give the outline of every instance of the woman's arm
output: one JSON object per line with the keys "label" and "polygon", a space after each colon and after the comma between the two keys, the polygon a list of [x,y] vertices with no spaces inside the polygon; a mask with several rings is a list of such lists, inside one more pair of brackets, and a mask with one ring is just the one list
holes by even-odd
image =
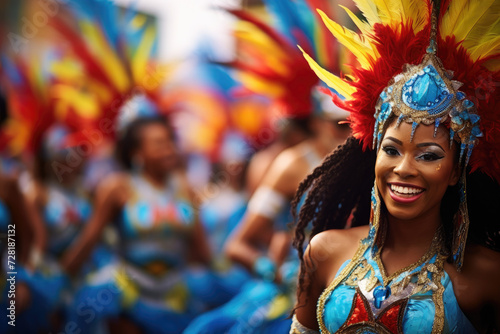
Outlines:
{"label": "woman's arm", "polygon": [[27,262],[34,235],[34,231],[33,227],[34,221],[31,220],[27,209],[28,205],[26,198],[20,190],[18,185],[17,178],[11,178],[9,177],[4,179],[5,203],[9,210],[11,217],[12,224],[15,226],[16,232],[16,241],[17,255],[16,253],[18,263],[26,264]]}
{"label": "woman's arm", "polygon": [[320,272],[318,272],[317,261],[315,261],[316,254],[312,250],[316,247],[309,245],[304,254],[304,261],[301,269],[300,276],[302,280],[301,284],[298,288],[296,309],[295,310],[295,319],[303,326],[311,330],[319,331],[319,327],[316,314],[317,303],[325,287],[326,286],[322,283],[323,279]]}
{"label": "woman's arm", "polygon": [[296,308],[295,312],[296,318],[303,326],[313,330],[319,330],[319,326],[317,320],[317,306],[318,300],[323,292],[334,279],[338,271],[342,264],[353,257],[359,245],[359,241],[363,238],[367,236],[369,227],[363,226],[348,229],[323,231],[312,238],[304,254],[301,275],[303,282],[298,288],[298,295]]}
{"label": "woman's arm", "polygon": [[[259,187],[250,199],[247,210],[241,222],[229,239],[225,248],[226,254],[230,259],[243,265],[250,270],[255,270],[259,260],[263,263],[262,268],[266,267],[265,261],[270,262],[265,257],[272,261],[275,267],[279,265],[281,254],[283,250],[278,247],[272,250],[270,246],[275,234],[275,220],[289,208],[289,203],[305,173],[297,162],[297,157],[291,149],[280,154],[270,167],[269,171]],[[271,268],[271,263],[267,263],[267,267]]]}
{"label": "woman's arm", "polygon": [[85,226],[82,233],[71,248],[67,250],[62,260],[62,265],[66,272],[72,275],[77,274],[82,265],[89,257],[93,249],[100,239],[103,230],[107,223],[111,222],[125,201],[127,194],[127,188],[125,185],[127,181],[125,177],[116,175],[106,179],[96,190],[94,210],[89,222]]}

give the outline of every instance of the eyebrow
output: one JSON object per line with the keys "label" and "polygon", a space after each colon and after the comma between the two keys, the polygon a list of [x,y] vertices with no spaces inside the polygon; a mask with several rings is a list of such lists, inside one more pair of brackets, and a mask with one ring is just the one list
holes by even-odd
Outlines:
{"label": "eyebrow", "polygon": [[[437,143],[433,142],[423,142],[425,143],[420,143],[416,145],[416,146],[420,148],[421,147],[436,146],[445,151],[443,147]],[[394,142],[399,145],[403,145],[402,141],[390,136],[389,136],[385,138]]]}
{"label": "eyebrow", "polygon": [[399,140],[393,137],[389,136],[384,139],[386,139],[390,140],[394,142],[399,145],[402,145],[402,141]]}
{"label": "eyebrow", "polygon": [[436,146],[443,150],[444,151],[445,151],[442,146],[436,143],[432,142],[424,142],[426,143],[421,143],[416,145],[417,147],[421,147]]}

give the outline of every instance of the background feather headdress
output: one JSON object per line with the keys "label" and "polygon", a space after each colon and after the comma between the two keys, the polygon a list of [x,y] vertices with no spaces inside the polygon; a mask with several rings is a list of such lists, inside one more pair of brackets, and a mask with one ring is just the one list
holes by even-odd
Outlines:
{"label": "background feather headdress", "polygon": [[14,53],[4,56],[2,76],[5,80],[10,110],[9,117],[2,130],[1,144],[10,148],[11,153],[34,150],[43,133],[55,122],[64,124],[70,133],[65,139],[68,147],[87,139],[85,134],[97,130],[103,137],[112,139],[116,134],[116,123],[126,104],[138,95],[144,96],[156,106],[160,107],[160,95],[176,64],[160,64],[155,57],[157,47],[156,28],[144,15],[131,9],[122,9],[107,1],[89,0],[65,1],[58,14],[50,18],[46,31],[51,33],[37,39],[37,49],[24,54]]}
{"label": "background feather headdress", "polygon": [[318,5],[329,13],[333,13],[326,2],[300,0],[296,1],[276,0],[266,0],[265,4],[271,18],[272,24],[260,19],[245,10],[228,10],[234,15],[241,20],[239,27],[234,33],[239,49],[238,55],[234,61],[225,64],[237,70],[238,79],[247,90],[253,93],[265,95],[273,101],[273,111],[280,117],[306,117],[310,115],[313,109],[312,90],[319,82],[317,77],[310,69],[296,45],[300,44],[309,52],[315,56],[322,65],[334,73],[338,73],[338,67],[337,42],[321,23],[319,17],[314,8]]}

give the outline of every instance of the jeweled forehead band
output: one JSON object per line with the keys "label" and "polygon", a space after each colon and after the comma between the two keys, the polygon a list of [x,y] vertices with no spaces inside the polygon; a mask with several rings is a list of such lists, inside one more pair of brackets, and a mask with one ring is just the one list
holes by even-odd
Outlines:
{"label": "jeweled forehead band", "polygon": [[427,54],[420,65],[406,65],[402,73],[394,77],[386,88],[382,92],[376,105],[374,116],[376,120],[374,130],[373,147],[378,150],[385,128],[386,122],[393,113],[397,118],[396,127],[403,122],[412,124],[412,131],[410,140],[413,140],[414,133],[419,124],[435,125],[434,137],[436,135],[439,125],[449,120],[450,130],[450,147],[455,138],[460,144],[460,162],[466,153],[466,164],[467,164],[477,139],[482,135],[479,126],[479,117],[476,112],[474,103],[466,97],[465,93],[458,90],[463,84],[451,79],[453,75],[451,72],[444,70],[438,57],[433,52]]}

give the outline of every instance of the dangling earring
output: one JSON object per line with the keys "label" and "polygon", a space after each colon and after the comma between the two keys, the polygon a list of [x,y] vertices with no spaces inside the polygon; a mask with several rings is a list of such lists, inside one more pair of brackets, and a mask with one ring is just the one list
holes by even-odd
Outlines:
{"label": "dangling earring", "polygon": [[381,208],[382,202],[381,202],[377,186],[375,181],[372,189],[371,202],[370,230],[368,238],[364,240],[367,242],[372,242],[374,246],[372,249],[373,256],[377,252],[381,242],[382,236],[383,238],[384,230],[381,226]]}
{"label": "dangling earring", "polygon": [[454,231],[452,243],[453,259],[455,265],[458,271],[460,271],[463,264],[465,250],[468,234],[469,224],[470,224],[468,212],[466,190],[466,181],[465,172],[463,172],[461,177],[460,184],[460,201],[459,208],[457,212],[454,217]]}

